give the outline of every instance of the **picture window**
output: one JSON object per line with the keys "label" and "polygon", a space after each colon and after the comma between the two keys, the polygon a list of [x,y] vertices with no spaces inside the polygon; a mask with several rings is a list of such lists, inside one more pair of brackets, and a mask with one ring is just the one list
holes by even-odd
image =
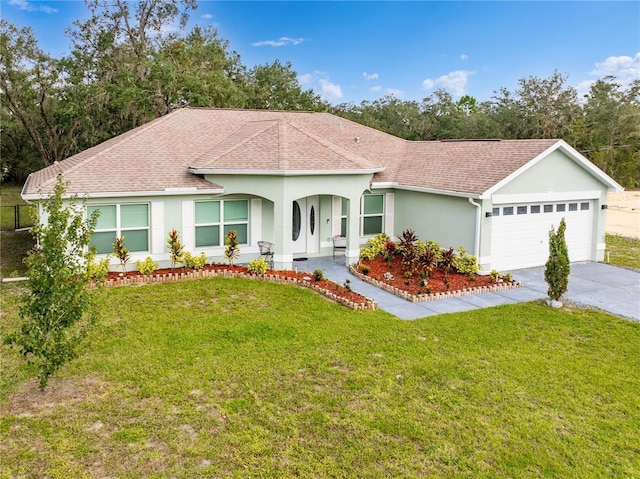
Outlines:
{"label": "picture window", "polygon": [[98,254],[110,254],[113,250],[113,245],[116,237],[125,236],[125,245],[130,252],[144,252],[149,250],[149,204],[130,204],[124,205],[116,204],[113,205],[87,206],[87,216],[90,217],[95,211],[99,211],[100,215],[91,239],[90,248],[94,248]]}
{"label": "picture window", "polygon": [[222,201],[204,201],[195,203],[195,247],[208,247],[224,245],[224,238],[232,230],[236,232],[239,244],[248,244],[248,200],[224,200]]}

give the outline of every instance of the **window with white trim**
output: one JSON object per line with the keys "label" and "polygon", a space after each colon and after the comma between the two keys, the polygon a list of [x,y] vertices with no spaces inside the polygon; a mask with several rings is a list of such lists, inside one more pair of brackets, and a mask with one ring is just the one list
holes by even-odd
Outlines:
{"label": "window with white trim", "polygon": [[514,214],[514,208],[511,206],[507,207],[503,207],[503,216],[509,216]]}
{"label": "window with white trim", "polygon": [[365,195],[362,197],[361,210],[361,235],[364,236],[376,235],[383,232],[384,202],[384,195],[380,194],[381,195]]}
{"label": "window with white trim", "polygon": [[570,212],[577,211],[578,211],[578,204],[576,203],[569,203],[569,205],[568,209]]}
{"label": "window with white trim", "polygon": [[580,205],[580,210],[582,211],[589,210],[589,202],[581,202]]}
{"label": "window with white trim", "polygon": [[557,204],[556,207],[556,212],[565,212],[566,209],[566,205],[564,204]]}
{"label": "window with white trim", "polygon": [[541,210],[541,209],[540,205],[531,205],[530,210],[531,214],[539,214]]}
{"label": "window with white trim", "polygon": [[113,250],[113,245],[116,237],[125,236],[125,247],[131,252],[149,252],[149,204],[117,204],[110,205],[87,206],[87,214],[88,218],[97,210],[100,214],[91,241],[90,248],[95,248],[98,254],[110,254]]}
{"label": "window with white trim", "polygon": [[517,209],[517,214],[520,215],[527,214],[527,206],[518,206]]}
{"label": "window with white trim", "polygon": [[195,245],[197,248],[202,247],[207,247],[220,246],[224,245],[224,238],[232,230],[236,232],[239,244],[248,244],[248,226],[249,220],[248,209],[248,200],[221,200],[219,201],[201,201],[195,203]]}

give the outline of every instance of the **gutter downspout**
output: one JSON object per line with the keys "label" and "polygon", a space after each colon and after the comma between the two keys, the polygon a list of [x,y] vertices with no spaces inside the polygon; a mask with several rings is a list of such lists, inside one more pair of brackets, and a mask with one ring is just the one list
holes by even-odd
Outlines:
{"label": "gutter downspout", "polygon": [[476,213],[475,237],[474,246],[474,254],[478,259],[478,263],[480,258],[479,254],[480,252],[479,248],[480,244],[480,237],[481,215],[481,204],[474,202],[473,198],[469,197],[468,199],[469,203],[477,208]]}

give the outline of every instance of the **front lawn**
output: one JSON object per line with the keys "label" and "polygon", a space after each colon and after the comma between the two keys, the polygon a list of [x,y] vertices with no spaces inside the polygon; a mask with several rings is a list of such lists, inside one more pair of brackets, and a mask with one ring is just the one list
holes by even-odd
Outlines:
{"label": "front lawn", "polygon": [[605,259],[612,264],[618,266],[630,268],[640,269],[640,240],[616,235],[612,235],[606,234],[606,246],[609,257]]}
{"label": "front lawn", "polygon": [[[354,312],[310,292],[287,285],[223,278],[157,285],[113,288],[98,293],[102,319],[89,336],[83,355],[60,371],[42,394],[15,352],[1,345],[0,414],[0,477],[393,477],[636,477],[640,476],[640,324],[585,309],[557,310],[531,303],[434,317],[408,322],[382,312]],[[15,327],[15,285],[3,285],[3,332]]]}

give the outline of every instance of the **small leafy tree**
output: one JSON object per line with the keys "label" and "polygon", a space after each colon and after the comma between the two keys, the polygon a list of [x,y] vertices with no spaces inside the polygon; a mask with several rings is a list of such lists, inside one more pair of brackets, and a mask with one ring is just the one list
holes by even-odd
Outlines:
{"label": "small leafy tree", "polygon": [[180,241],[180,234],[176,229],[172,229],[168,235],[167,244],[169,248],[170,257],[172,269],[179,263],[182,262],[182,258],[184,253],[184,248]]}
{"label": "small leafy tree", "polygon": [[568,288],[568,279],[570,272],[570,262],[565,238],[566,224],[563,217],[556,233],[552,225],[549,235],[549,257],[545,265],[545,280],[548,284],[548,294],[551,300],[558,301]]}
{"label": "small leafy tree", "polygon": [[128,261],[129,263],[130,255],[129,251],[126,247],[125,242],[125,235],[115,238],[115,242],[113,244],[113,249],[114,255],[120,262],[120,267],[122,268],[123,274],[126,272],[126,268]]}
{"label": "small leafy tree", "polygon": [[37,367],[40,390],[45,388],[51,375],[59,368],[77,355],[77,347],[93,317],[92,295],[87,287],[91,281],[89,267],[91,261],[89,246],[98,217],[97,211],[88,219],[84,218],[85,203],[80,203],[77,197],[72,197],[66,206],[64,198],[66,186],[60,173],[52,195],[41,203],[41,212],[32,231],[37,244],[25,260],[28,270],[27,292],[22,295],[18,313],[21,320],[20,328],[5,338],[5,343],[17,348],[28,363]]}
{"label": "small leafy tree", "polygon": [[225,241],[225,250],[224,255],[228,260],[231,266],[233,266],[233,262],[238,258],[239,254],[239,243],[237,238],[237,234],[235,230],[231,230],[226,236]]}

